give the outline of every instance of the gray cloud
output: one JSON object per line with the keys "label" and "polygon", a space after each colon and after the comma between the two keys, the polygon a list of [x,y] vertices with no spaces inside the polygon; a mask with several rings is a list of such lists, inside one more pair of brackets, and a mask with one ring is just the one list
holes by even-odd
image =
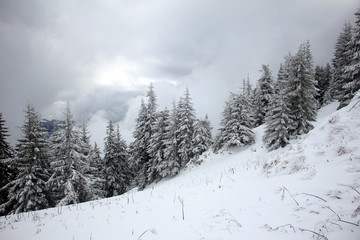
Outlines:
{"label": "gray cloud", "polygon": [[115,88],[111,87],[106,87],[102,86],[95,89],[85,96],[77,100],[74,104],[74,109],[75,117],[81,122],[87,122],[93,115],[99,111],[103,111],[105,118],[114,122],[119,122],[124,118],[127,111],[128,107],[127,101],[140,95],[144,92],[131,91],[133,92],[125,92]]}
{"label": "gray cloud", "polygon": [[[108,0],[74,1],[66,0],[57,2],[36,0],[1,0],[0,5],[0,108],[11,130],[11,135],[17,136],[16,126],[21,125],[23,117],[22,109],[28,101],[33,102],[44,115],[55,114],[57,104],[62,101],[70,100],[77,115],[87,119],[111,118],[116,121],[131,121],[126,115],[130,109],[135,109],[137,96],[142,95],[150,81],[154,81],[160,106],[171,105],[172,100],[182,95],[186,86],[190,87],[195,107],[200,115],[208,114],[216,125],[225,99],[229,91],[240,87],[242,79],[249,73],[252,81],[256,81],[261,64],[269,64],[275,75],[284,55],[290,51],[295,52],[300,42],[310,40],[316,64],[324,64],[331,59],[334,44],[344,22],[352,18],[356,8],[360,6],[357,0],[314,0],[290,1],[286,0],[270,1],[265,0],[245,1],[178,0],[170,1],[156,0],[152,1]],[[104,85],[104,77],[109,79]]]}

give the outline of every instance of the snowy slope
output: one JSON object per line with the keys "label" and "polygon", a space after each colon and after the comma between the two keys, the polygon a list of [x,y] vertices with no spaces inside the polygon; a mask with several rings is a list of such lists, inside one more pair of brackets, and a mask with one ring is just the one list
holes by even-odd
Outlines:
{"label": "snowy slope", "polygon": [[76,239],[118,239],[263,239],[341,239],[356,240],[360,239],[360,217],[353,212],[360,204],[360,103],[355,106],[355,100],[347,107],[335,113],[338,104],[334,103],[320,110],[316,128],[306,136],[294,141],[286,148],[268,153],[262,146],[261,138],[264,130],[263,126],[256,129],[256,144],[230,153],[226,152],[218,154],[206,153],[200,166],[190,166],[176,177],[164,180],[140,192],[133,190],[121,196],[87,203],[4,217],[0,218],[0,240],[35,239]]}

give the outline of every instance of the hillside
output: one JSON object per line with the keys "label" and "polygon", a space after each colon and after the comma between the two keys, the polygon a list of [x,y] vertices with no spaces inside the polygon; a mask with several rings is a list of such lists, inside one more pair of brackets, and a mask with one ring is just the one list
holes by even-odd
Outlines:
{"label": "hillside", "polygon": [[173,179],[166,179],[139,192],[135,189],[123,195],[103,200],[4,217],[0,218],[0,239],[8,240],[73,239],[108,239],[238,239],[341,239],[356,240],[360,239],[360,211],[355,211],[360,205],[360,111],[359,94],[350,105],[336,112],[337,102],[320,109],[315,127],[308,135],[294,141],[286,147],[269,153],[262,147],[263,126],[256,128],[256,145],[231,152],[223,152],[219,154],[207,153],[203,155],[201,166],[190,166]]}

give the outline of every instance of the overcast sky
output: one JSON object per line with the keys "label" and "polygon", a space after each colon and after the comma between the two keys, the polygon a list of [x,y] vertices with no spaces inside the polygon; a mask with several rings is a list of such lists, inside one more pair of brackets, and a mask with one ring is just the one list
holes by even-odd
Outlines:
{"label": "overcast sky", "polygon": [[64,0],[59,1],[15,0],[0,0],[0,109],[10,129],[11,141],[19,137],[17,126],[21,126],[24,119],[23,109],[28,102],[32,102],[44,118],[61,117],[65,102],[70,100],[77,122],[88,122],[94,139],[101,142],[105,134],[105,125],[108,118],[119,123],[124,136],[129,142],[141,99],[150,82],[154,83],[160,109],[169,106],[183,94],[185,87],[189,88],[198,117],[202,117],[207,113],[217,129],[221,111],[229,91],[235,91],[240,88],[242,80],[249,74],[251,82],[256,82],[262,64],[269,64],[275,77],[280,63],[288,52],[296,52],[300,43],[309,39],[316,64],[325,64],[331,60],[334,44],[345,21],[353,22],[353,14],[360,5],[358,0],[254,0],[250,1],[234,0],[97,0],[84,1]]}

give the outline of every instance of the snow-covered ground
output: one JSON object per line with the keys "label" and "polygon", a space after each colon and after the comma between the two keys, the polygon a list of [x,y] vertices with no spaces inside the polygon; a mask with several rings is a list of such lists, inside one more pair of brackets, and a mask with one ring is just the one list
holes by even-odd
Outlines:
{"label": "snow-covered ground", "polygon": [[135,189],[123,195],[103,200],[34,212],[12,215],[0,218],[0,240],[46,239],[73,240],[86,239],[90,240],[149,239],[276,239],[337,239],[360,240],[360,216],[355,211],[360,204],[360,103],[355,106],[356,100],[347,107],[336,112],[337,103],[333,103],[320,110],[315,129],[286,147],[269,153],[263,148],[261,139],[264,131],[263,125],[255,130],[257,144],[231,152],[223,152],[219,154],[207,153],[203,155],[203,163],[199,166],[190,166],[174,178],[164,180],[140,192]]}

